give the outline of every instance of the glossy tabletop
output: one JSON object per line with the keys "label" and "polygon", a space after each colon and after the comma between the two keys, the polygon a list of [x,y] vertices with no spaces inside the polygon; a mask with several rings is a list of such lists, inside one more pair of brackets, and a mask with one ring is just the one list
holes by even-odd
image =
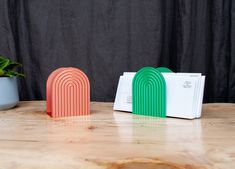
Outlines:
{"label": "glossy tabletop", "polygon": [[29,102],[21,102],[16,108],[6,111],[0,111],[0,169],[40,169],[44,168],[53,169],[156,169],[235,169],[235,104],[205,104],[203,107],[202,119],[188,120],[172,118],[162,118],[139,116],[124,112],[117,112],[112,110],[113,103],[103,103],[95,102],[91,103],[91,116],[70,117],[55,119],[50,118],[46,113],[46,106],[45,101],[33,101]]}

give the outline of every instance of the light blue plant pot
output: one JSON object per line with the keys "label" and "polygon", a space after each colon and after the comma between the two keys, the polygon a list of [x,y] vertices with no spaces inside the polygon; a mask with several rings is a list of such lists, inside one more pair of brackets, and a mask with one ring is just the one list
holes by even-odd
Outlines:
{"label": "light blue plant pot", "polygon": [[17,78],[15,77],[0,77],[0,110],[4,110],[9,109],[16,106],[19,101],[19,97],[17,83]]}

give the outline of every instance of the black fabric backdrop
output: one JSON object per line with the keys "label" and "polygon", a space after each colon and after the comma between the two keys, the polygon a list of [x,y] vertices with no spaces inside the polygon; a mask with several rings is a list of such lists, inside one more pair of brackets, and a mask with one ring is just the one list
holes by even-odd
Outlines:
{"label": "black fabric backdrop", "polygon": [[92,100],[101,101],[113,101],[119,77],[124,71],[136,71],[144,66],[166,66],[174,71],[191,72],[201,72],[207,76],[204,102],[235,102],[235,1],[230,0],[118,0],[0,0],[0,55],[4,55],[24,64],[23,71],[27,76],[19,80],[21,100],[36,99],[45,99],[45,86],[47,78],[51,71],[59,67],[73,66],[81,69],[90,77]]}

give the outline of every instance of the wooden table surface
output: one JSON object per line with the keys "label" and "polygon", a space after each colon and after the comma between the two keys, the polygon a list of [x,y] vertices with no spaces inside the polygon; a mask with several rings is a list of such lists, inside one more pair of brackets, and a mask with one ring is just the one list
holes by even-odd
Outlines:
{"label": "wooden table surface", "polygon": [[88,169],[193,169],[235,169],[235,104],[205,104],[203,107],[203,115],[201,119],[193,120],[188,120],[172,118],[162,118],[139,116],[123,112],[116,112],[112,110],[113,103],[101,103],[95,102],[91,103],[91,116],[75,117],[56,119],[51,119],[46,113],[45,101],[34,101],[30,102],[21,102],[18,107],[7,111],[0,111],[0,169]]}

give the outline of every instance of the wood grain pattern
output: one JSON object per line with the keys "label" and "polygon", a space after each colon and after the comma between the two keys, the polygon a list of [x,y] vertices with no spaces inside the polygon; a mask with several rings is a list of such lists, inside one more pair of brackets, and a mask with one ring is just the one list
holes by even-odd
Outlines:
{"label": "wood grain pattern", "polygon": [[46,105],[44,101],[34,101],[30,102],[21,102],[17,108],[6,111],[0,111],[0,169],[39,169],[43,168],[58,169],[141,169],[145,168],[154,169],[231,169],[235,168],[235,104],[204,104],[202,118],[195,120],[187,120],[171,118],[162,118],[138,116],[128,113],[112,111],[113,103],[101,103],[95,102],[91,103],[91,116],[70,117],[57,119],[50,118],[46,113]]}

